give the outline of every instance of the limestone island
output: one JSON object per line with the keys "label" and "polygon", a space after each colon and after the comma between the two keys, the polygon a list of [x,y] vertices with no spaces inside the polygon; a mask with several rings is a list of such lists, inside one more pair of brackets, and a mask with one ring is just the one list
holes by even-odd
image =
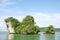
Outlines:
{"label": "limestone island", "polygon": [[55,30],[53,26],[54,25],[51,25],[47,26],[44,30],[44,34],[55,34]]}
{"label": "limestone island", "polygon": [[18,34],[39,34],[37,33],[41,31],[40,30],[39,26],[36,25],[36,22],[35,22],[33,17],[31,16],[25,16],[27,17],[23,18],[22,22],[21,22],[15,18],[11,17],[6,18],[5,21],[7,28],[7,29],[9,33]]}

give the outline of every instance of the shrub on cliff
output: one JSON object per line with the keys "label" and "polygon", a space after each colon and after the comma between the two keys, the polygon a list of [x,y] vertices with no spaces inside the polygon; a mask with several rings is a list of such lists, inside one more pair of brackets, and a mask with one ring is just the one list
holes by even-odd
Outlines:
{"label": "shrub on cliff", "polygon": [[44,30],[44,32],[50,34],[54,34],[55,33],[54,26],[52,25],[47,26]]}

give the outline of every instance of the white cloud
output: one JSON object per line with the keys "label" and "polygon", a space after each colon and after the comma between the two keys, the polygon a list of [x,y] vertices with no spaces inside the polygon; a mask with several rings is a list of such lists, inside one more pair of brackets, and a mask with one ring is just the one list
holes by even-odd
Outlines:
{"label": "white cloud", "polygon": [[[9,14],[12,15],[12,14],[19,14],[20,15],[20,13],[24,13],[16,9],[16,6],[15,5],[17,4],[18,1],[22,1],[22,0],[15,0],[14,2],[13,0],[0,0],[0,12],[2,12],[2,13],[7,15]],[[10,6],[13,6],[13,8],[12,9],[10,9],[11,8]],[[11,5],[9,6],[9,5]],[[17,2],[16,2],[17,1]]]}
{"label": "white cloud", "polygon": [[4,11],[8,9],[6,8],[10,5],[15,5],[16,3],[17,2],[13,2],[10,0],[0,0],[0,11]]}
{"label": "white cloud", "polygon": [[16,4],[16,2],[12,2],[11,0],[2,0],[1,2],[0,0],[0,5],[11,5]]}
{"label": "white cloud", "polygon": [[36,23],[37,21],[37,25],[39,25],[41,27],[45,27],[49,25],[52,25],[56,27],[57,29],[60,25],[60,20],[59,22],[60,18],[60,14],[47,14],[41,13],[36,13],[34,16]]}

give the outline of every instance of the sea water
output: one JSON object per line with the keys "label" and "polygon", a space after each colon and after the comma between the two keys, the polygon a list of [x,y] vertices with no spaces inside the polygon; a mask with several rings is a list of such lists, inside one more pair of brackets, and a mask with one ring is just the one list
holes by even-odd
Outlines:
{"label": "sea water", "polygon": [[60,40],[60,32],[55,32],[54,36],[53,34],[43,34],[43,32],[38,33],[40,34],[34,35],[27,35],[15,34],[9,34],[8,32],[2,31],[4,32],[0,32],[0,40]]}

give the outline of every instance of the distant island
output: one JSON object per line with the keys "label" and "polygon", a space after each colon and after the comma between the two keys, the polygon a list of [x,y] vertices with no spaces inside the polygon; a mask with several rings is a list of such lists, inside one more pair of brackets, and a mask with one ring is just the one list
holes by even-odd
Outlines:
{"label": "distant island", "polygon": [[[23,18],[22,22],[21,22],[15,18],[11,17],[6,18],[5,21],[7,28],[7,30],[10,32],[8,33],[12,33],[15,34],[13,33],[20,34],[38,34],[40,31],[40,27],[36,25],[36,22],[35,22],[33,17],[28,15],[29,16],[27,16],[24,18]],[[55,30],[53,26],[54,25],[50,25],[44,28],[44,34],[55,34]]]}

